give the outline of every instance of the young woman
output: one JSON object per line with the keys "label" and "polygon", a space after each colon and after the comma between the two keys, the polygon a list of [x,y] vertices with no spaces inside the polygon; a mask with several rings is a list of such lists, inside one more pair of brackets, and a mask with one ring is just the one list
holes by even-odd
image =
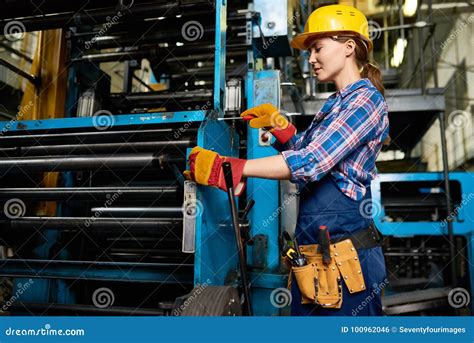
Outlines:
{"label": "young woman", "polygon": [[[330,304],[313,298],[308,304],[308,294],[302,295],[299,282],[294,276],[299,270],[294,267],[292,279],[292,315],[382,315],[381,293],[386,281],[386,270],[378,235],[371,218],[371,181],[376,175],[375,161],[381,149],[382,144],[388,137],[388,118],[380,70],[368,60],[373,45],[369,37],[367,20],[361,12],[351,6],[331,5],[318,8],[310,16],[305,26],[305,32],[295,37],[291,43],[294,48],[310,50],[309,61],[319,82],[333,82],[337,91],[329,97],[310,125],[304,132],[297,134],[295,127],[270,104],[265,104],[249,109],[240,115],[254,128],[266,128],[277,138],[273,146],[281,153],[275,156],[251,160],[246,160],[220,156],[215,152],[196,147],[191,152],[189,159],[190,170],[184,175],[200,184],[226,189],[221,168],[223,161],[230,161],[233,169],[234,187],[239,194],[245,177],[255,177],[290,181],[298,184],[300,195],[299,213],[295,235],[299,244],[310,248],[319,243],[320,230],[324,225],[328,229],[331,242],[332,268],[324,268],[325,273],[337,268],[338,301]],[[347,251],[352,254],[349,268],[338,260],[337,245],[347,241],[351,248]],[[362,280],[355,290],[347,280]],[[315,280],[315,287],[326,287]]]}

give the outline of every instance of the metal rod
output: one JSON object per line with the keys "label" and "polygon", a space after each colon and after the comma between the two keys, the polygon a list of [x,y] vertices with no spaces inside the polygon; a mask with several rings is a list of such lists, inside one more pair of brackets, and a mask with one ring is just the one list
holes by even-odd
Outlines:
{"label": "metal rod", "polygon": [[156,167],[163,169],[169,164],[184,163],[184,158],[170,157],[164,154],[158,155],[151,153],[139,153],[135,154],[99,155],[90,156],[58,157],[37,157],[0,159],[0,172],[4,173],[9,172],[53,171],[67,171],[90,170],[94,170],[102,168],[119,169],[132,169],[148,167]]}
{"label": "metal rod", "polygon": [[131,282],[146,282],[168,284],[173,284],[180,283],[193,285],[193,265],[180,263],[147,263],[125,262],[80,261],[17,259],[2,259],[0,262],[0,275],[15,277],[45,278],[58,279],[87,280],[101,280]]}
{"label": "metal rod", "polygon": [[34,60],[22,52],[16,49],[15,49],[8,44],[4,43],[5,42],[0,42],[0,46],[7,50],[8,51],[26,60],[27,62],[32,63],[33,61]]}
{"label": "metal rod", "polygon": [[182,140],[156,141],[152,142],[133,142],[111,143],[81,144],[47,145],[20,147],[22,146],[0,149],[0,154],[7,156],[23,156],[58,155],[100,154],[114,152],[112,153],[158,151],[163,149],[178,148],[183,149],[196,144],[196,139],[184,139]]}
{"label": "metal rod", "polygon": [[233,185],[233,179],[231,165],[229,162],[225,162],[222,166],[225,177],[225,182],[226,184],[232,223],[238,252],[240,272],[241,276],[243,293],[244,293],[246,314],[249,316],[252,316],[252,310],[250,294],[250,286],[247,275],[246,256],[245,258],[244,247],[242,241],[242,237],[240,229],[237,206],[235,200]]}
{"label": "metal rod", "polygon": [[[93,46],[98,49],[107,49],[112,43],[121,46],[134,46],[138,44],[151,44],[154,42],[155,44],[179,41],[181,41],[183,37],[180,30],[170,30],[152,33],[148,33],[145,35],[131,36],[111,35],[101,36],[96,38]],[[201,41],[210,43],[212,38],[214,37],[215,31],[214,27],[210,28],[203,28]],[[187,44],[184,44],[185,47]]]}
{"label": "metal rod", "polygon": [[101,200],[107,198],[107,195],[120,194],[120,199],[133,200],[146,200],[159,199],[163,197],[176,197],[179,189],[178,186],[159,186],[155,187],[112,187],[56,188],[0,188],[0,200],[8,200],[14,198],[19,198],[25,200],[53,200],[57,201],[66,200]]}
{"label": "metal rod", "polygon": [[[431,54],[431,58],[433,74],[434,87],[438,89],[438,74],[436,62],[436,52],[434,35],[436,27],[434,24],[430,29],[430,40]],[[432,0],[428,0],[428,23],[430,23],[431,25],[432,17]]]}
{"label": "metal rod", "polygon": [[138,82],[138,83],[146,88],[152,92],[155,91],[155,90],[146,83],[140,78],[134,74],[132,72],[132,78]]}
{"label": "metal rod", "polygon": [[9,228],[13,230],[29,229],[44,230],[96,230],[94,229],[119,231],[128,230],[164,230],[167,232],[172,228],[176,228],[176,234],[179,234],[179,230],[182,226],[182,218],[176,218],[105,218],[90,216],[92,217],[25,217],[9,220],[0,220],[1,225],[3,230]]}
{"label": "metal rod", "polygon": [[383,32],[399,30],[412,28],[417,29],[422,29],[426,27],[432,27],[435,25],[434,24],[421,21],[419,21],[412,24],[407,24],[391,26],[381,28],[377,28],[377,32]]}
{"label": "metal rod", "polygon": [[[420,75],[420,81],[421,85],[422,95],[425,95],[426,89],[425,81],[424,58],[424,49],[423,34],[423,30],[421,29],[417,31],[418,44],[420,56],[419,55]],[[421,11],[418,11],[417,15],[417,19],[420,20],[421,18]],[[415,74],[415,71],[412,72]]]}
{"label": "metal rod", "polygon": [[[154,48],[150,48],[138,51],[118,52],[113,52],[97,54],[84,55],[81,57],[71,59],[71,62],[82,62],[86,61],[93,62],[111,62],[119,60],[122,61],[141,58],[151,56],[153,57],[158,56],[161,50],[164,54],[166,50],[162,49]],[[166,63],[172,63],[188,61],[209,60],[213,58],[214,54],[191,54],[194,52],[190,51],[190,56],[181,56],[177,57],[173,56],[166,59]],[[229,57],[245,56],[245,52],[241,51],[232,51],[226,54],[226,56]]]}
{"label": "metal rod", "polygon": [[419,52],[420,54],[419,58],[420,64],[420,87],[422,91],[423,96],[424,95],[426,91],[424,67],[424,53],[423,34],[423,30],[419,30],[418,33]]}
{"label": "metal rod", "polygon": [[160,248],[156,249],[150,248],[152,249],[140,248],[118,248],[112,247],[114,248],[107,249],[107,253],[117,254],[142,255],[154,255],[158,257],[164,257],[164,255],[176,255],[180,253],[180,257],[185,256],[181,251],[181,246],[180,242],[176,242],[179,244],[174,244],[176,249],[170,249]]}
{"label": "metal rod", "polygon": [[[166,134],[170,134],[171,137],[176,130],[169,128],[164,129],[138,130],[110,131],[105,131],[79,132],[57,133],[34,134],[14,135],[0,135],[0,146],[9,146],[21,144],[28,145],[50,144],[57,143],[64,144],[69,140],[75,143],[80,142],[81,144],[91,142],[109,142],[113,140],[123,143],[123,137],[132,136],[136,142],[136,140],[148,138],[155,141],[157,140],[157,135],[165,135],[161,138],[167,138]],[[186,129],[186,133],[197,133],[197,129],[190,129]]]}
{"label": "metal rod", "polygon": [[54,303],[36,303],[23,302],[19,303],[15,303],[9,307],[9,311],[16,312],[28,312],[29,315],[33,312],[41,313],[43,316],[45,313],[58,313],[66,315],[77,314],[100,314],[123,315],[146,316],[161,316],[165,314],[166,310],[156,309],[151,309],[119,307],[115,307],[99,308],[95,306],[89,305],[66,304]]}
{"label": "metal rod", "polygon": [[[117,7],[108,7],[110,8],[90,9],[83,9],[78,11],[74,11],[59,13],[48,13],[48,15],[43,14],[35,16],[26,17],[22,15],[21,21],[27,32],[32,31],[79,26],[91,24],[94,25],[106,22],[108,17],[112,17],[117,15],[118,11]],[[122,10],[123,14],[119,21],[137,21],[138,19],[145,18],[166,13],[171,16],[183,12],[188,8],[193,11],[199,9],[212,9],[211,3],[205,2],[199,4],[199,8],[196,4],[186,4],[176,1],[168,2],[152,5],[149,3],[141,5],[136,4]],[[6,24],[14,18],[0,19],[0,29],[2,33]]]}
{"label": "metal rod", "polygon": [[399,0],[398,3],[398,10],[400,26],[400,36],[403,41],[405,38],[405,34],[403,26],[404,26],[404,22],[403,7],[403,1],[405,0]]}
{"label": "metal rod", "polygon": [[439,114],[441,146],[443,167],[443,175],[445,188],[447,217],[446,219],[448,228],[448,233],[450,260],[449,265],[450,263],[451,284],[452,288],[455,288],[457,284],[457,280],[455,264],[455,258],[456,256],[455,251],[453,231],[452,212],[452,206],[450,186],[449,179],[449,166],[447,154],[447,146],[445,132],[445,124],[444,111],[440,111]]}
{"label": "metal rod", "polygon": [[100,62],[108,62],[120,60],[121,61],[129,60],[133,59],[137,59],[156,54],[157,49],[150,49],[146,51],[139,51],[117,52],[105,53],[97,54],[83,55],[82,57],[76,58],[71,59],[71,62],[81,62],[86,61],[99,63]]}
{"label": "metal rod", "polygon": [[33,75],[26,72],[12,64],[7,61],[3,59],[0,59],[0,65],[4,66],[13,72],[25,78],[35,85],[35,86],[39,86],[40,82],[39,78]]}
{"label": "metal rod", "polygon": [[130,214],[177,214],[182,213],[183,210],[182,207],[95,207],[91,209],[91,212],[98,212],[106,214],[114,214],[118,213],[123,215]]}
{"label": "metal rod", "polygon": [[166,100],[179,98],[180,99],[195,99],[196,97],[201,98],[208,98],[212,96],[212,91],[207,90],[203,89],[196,89],[198,90],[175,92],[171,93],[165,92],[155,92],[133,93],[112,93],[111,96],[112,98],[116,97],[121,98],[125,100],[130,102],[137,101],[145,101]]}
{"label": "metal rod", "polygon": [[[243,120],[243,118],[241,117],[220,117],[215,120],[221,121],[230,120]],[[284,116],[300,116],[303,114],[300,112],[290,112],[286,113],[283,113]]]}

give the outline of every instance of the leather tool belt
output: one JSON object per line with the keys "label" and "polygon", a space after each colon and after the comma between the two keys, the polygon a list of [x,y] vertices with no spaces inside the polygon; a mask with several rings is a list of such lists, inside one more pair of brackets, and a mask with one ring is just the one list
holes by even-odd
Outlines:
{"label": "leather tool belt", "polygon": [[360,249],[367,249],[381,245],[382,237],[374,225],[369,227],[359,231],[352,235],[330,241],[329,250],[331,258],[329,263],[324,263],[320,247],[316,244],[306,245],[300,245],[300,252],[306,256],[308,264],[301,267],[291,267],[288,288],[291,288],[291,274],[295,274],[294,275],[302,296],[301,301],[302,304],[317,304],[325,308],[332,308],[339,309],[342,304],[342,283],[343,281],[351,294],[364,291],[366,287],[362,270],[357,252]]}

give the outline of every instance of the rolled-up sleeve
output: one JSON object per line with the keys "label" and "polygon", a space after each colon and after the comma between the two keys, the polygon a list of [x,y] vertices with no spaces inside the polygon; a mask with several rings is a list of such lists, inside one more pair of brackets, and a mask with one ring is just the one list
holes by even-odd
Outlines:
{"label": "rolled-up sleeve", "polygon": [[380,94],[369,89],[359,94],[352,100],[347,107],[342,109],[326,128],[318,132],[309,144],[305,148],[294,150],[287,150],[281,152],[291,172],[291,182],[302,184],[319,180],[337,164],[352,152],[359,146],[375,138],[382,124],[382,116],[386,108],[385,102]]}
{"label": "rolled-up sleeve", "polygon": [[272,143],[273,148],[280,152],[287,150],[294,150],[298,149],[301,144],[302,140],[303,140],[304,132],[301,133],[295,134],[289,141],[283,144],[281,143],[277,140],[276,139],[274,143]]}

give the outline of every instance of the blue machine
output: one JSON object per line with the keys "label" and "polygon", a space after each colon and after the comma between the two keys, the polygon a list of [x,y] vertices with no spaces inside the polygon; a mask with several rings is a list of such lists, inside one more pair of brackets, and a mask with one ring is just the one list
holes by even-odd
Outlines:
{"label": "blue machine", "polygon": [[[61,171],[62,181],[57,189],[28,188],[29,182],[17,184],[12,188],[4,184],[1,198],[8,204],[11,198],[25,207],[18,216],[7,216],[2,220],[4,231],[20,227],[28,232],[34,227],[33,241],[39,240],[25,258],[14,250],[23,247],[17,238],[6,237],[6,246],[12,243],[13,256],[4,256],[0,275],[15,278],[13,293],[22,292],[21,302],[10,309],[13,313],[45,311],[51,308],[60,312],[70,310],[90,312],[97,311],[97,306],[90,306],[91,300],[87,292],[83,293],[73,284],[84,280],[99,286],[111,282],[109,288],[116,291],[116,299],[122,294],[122,284],[155,285],[159,288],[168,285],[175,288],[169,295],[162,297],[168,304],[151,307],[149,314],[168,314],[175,296],[183,295],[199,284],[216,285],[229,284],[228,276],[237,268],[235,240],[231,226],[225,194],[219,190],[202,187],[184,190],[184,197],[177,205],[186,204],[185,197],[191,195],[194,214],[187,216],[187,206],[177,212],[185,218],[170,218],[164,226],[169,229],[164,238],[158,238],[152,249],[163,240],[175,241],[175,237],[167,238],[174,227],[173,236],[182,231],[183,237],[178,235],[180,252],[177,263],[165,252],[150,250],[159,256],[136,259],[132,248],[123,249],[133,259],[100,258],[95,259],[83,252],[78,252],[74,240],[64,242],[64,233],[71,230],[87,236],[84,223],[78,224],[77,219],[78,202],[66,200],[80,192],[83,199],[90,192],[105,196],[105,204],[116,192],[121,197],[130,192],[140,200],[140,196],[157,199],[148,205],[152,209],[164,194],[168,204],[172,203],[165,193],[171,190],[183,194],[183,180],[179,173],[184,170],[186,153],[195,145],[215,150],[224,155],[238,156],[239,139],[234,129],[225,122],[217,119],[224,117],[227,7],[225,1],[215,1],[211,14],[215,12],[212,103],[193,110],[137,113],[112,115],[109,111],[100,111],[89,117],[74,117],[74,113],[67,113],[66,118],[5,123],[2,127],[4,133],[0,143],[2,147],[48,144],[47,140],[71,139],[73,135],[92,136],[122,135],[133,141],[133,132],[159,135],[161,130],[177,139],[193,133],[185,150],[176,146],[180,162],[170,167],[175,178],[171,184],[159,176],[164,173],[155,163],[172,164],[167,155],[160,161],[155,154],[151,154],[148,161],[136,161],[136,165],[157,172],[155,182],[147,178],[133,186],[94,187],[107,181],[94,179],[91,174],[90,188],[77,187],[84,172],[97,169],[100,158],[107,165],[109,156],[122,157],[125,168],[115,165],[117,170],[134,168],[134,154],[126,156],[121,154],[84,156],[66,155],[48,163],[40,157],[31,157],[26,153],[12,159],[2,170],[5,177],[15,168],[28,174],[34,170],[22,162],[37,164],[34,171]],[[116,229],[126,232],[134,227],[130,214],[118,217],[105,210],[92,211],[91,222],[87,216],[82,217],[88,228],[102,229],[106,222],[115,221],[119,225]],[[36,217],[34,213],[35,201],[52,200],[61,195],[55,218]],[[73,108],[80,93],[75,84],[83,66],[79,63],[69,69],[71,87],[68,91],[68,109]],[[195,237],[194,242],[184,244],[184,235]],[[90,164],[82,168],[77,163],[82,157]],[[109,306],[108,313],[119,313],[123,311]],[[127,305],[141,312],[140,303]],[[23,292],[24,286],[30,283],[35,285]],[[176,214],[176,207],[163,209]],[[29,136],[38,142],[25,143]],[[148,230],[153,230],[153,223],[149,223]],[[123,214],[128,209],[120,208]],[[127,306],[125,302],[118,306]],[[155,141],[148,141],[149,146]],[[155,291],[150,291],[151,298]]]}
{"label": "blue machine", "polygon": [[[233,119],[243,109],[270,102],[283,110],[296,110],[294,124],[302,131],[330,93],[289,101],[283,90],[296,88],[291,79],[291,66],[284,58],[293,54],[288,42],[294,25],[302,24],[304,18],[295,18],[290,1],[256,1],[243,11],[235,4],[220,0],[200,3],[186,13],[172,3],[134,9],[124,19],[130,21],[106,36],[96,36],[100,31],[95,22],[80,24],[70,32],[70,66],[68,72],[67,108],[64,118],[11,122],[1,125],[0,151],[5,157],[0,161],[1,241],[2,250],[0,276],[13,279],[12,296],[21,294],[8,310],[13,314],[120,314],[171,315],[241,314],[241,299],[236,291],[241,285],[237,248],[226,194],[220,190],[197,185],[182,178],[190,148],[197,145],[224,155],[252,159],[276,155],[267,132],[247,127],[244,122]],[[472,222],[474,185],[471,173],[449,172],[450,187],[446,188],[447,166],[443,173],[381,173],[372,185],[372,214],[377,226],[387,238],[385,250],[390,282],[385,294],[390,297],[426,288],[442,290],[441,295],[422,297],[416,292],[416,309],[405,310],[407,303],[387,302],[387,313],[398,314],[431,308],[434,300],[438,307],[445,303],[446,287],[452,285],[453,269],[457,285],[470,289],[474,282],[474,272],[459,259],[451,263],[450,242],[471,261],[474,253]],[[275,291],[285,291],[288,272],[281,263],[279,240],[280,232],[293,230],[291,219],[297,212],[296,202],[287,203],[289,182],[249,178],[245,195],[238,200],[240,209],[253,199],[255,204],[248,216],[250,242],[245,248],[254,315],[286,315],[289,309],[275,302]],[[443,93],[388,92],[392,137],[397,137],[396,146],[409,152],[414,136],[426,132],[415,127],[416,135],[404,127],[417,114],[423,128],[429,127],[434,117],[444,110]],[[152,92],[133,92],[134,73],[142,56],[150,59],[150,79],[168,87],[158,91],[145,84]],[[125,64],[123,92],[109,94],[110,81],[98,67],[98,63],[118,61]],[[92,53],[79,49],[82,39],[96,39],[97,50],[115,48],[115,39],[122,39],[126,47],[113,53]],[[163,33],[152,28],[164,19],[161,6],[165,6],[170,24],[179,23],[181,29]],[[56,202],[58,206],[54,217],[46,217],[36,212],[36,204],[47,201]],[[60,172],[59,186],[52,188],[39,186],[45,172]],[[242,21],[243,34],[227,30],[227,20]],[[181,36],[190,22],[203,41]],[[143,21],[137,29],[140,39],[131,41],[127,31],[134,31],[132,18]],[[103,307],[96,295],[105,288],[109,301]],[[304,80],[313,94],[315,78],[309,77]],[[150,30],[150,38],[142,36],[141,30]],[[300,10],[310,9],[304,0]],[[209,25],[204,28],[196,18]],[[277,60],[281,71],[274,68]]]}
{"label": "blue machine", "polygon": [[[195,288],[227,285],[237,289],[240,283],[236,245],[226,193],[184,181],[180,172],[186,168],[184,161],[191,148],[196,145],[230,156],[239,156],[242,146],[237,129],[247,131],[243,124],[226,120],[229,99],[226,95],[226,38],[228,6],[225,1],[215,1],[213,10],[215,14],[213,46],[212,102],[189,110],[114,112],[102,107],[92,115],[74,113],[77,101],[86,109],[84,98],[97,100],[86,87],[98,87],[94,81],[84,81],[84,76],[103,78],[98,69],[87,64],[110,56],[86,55],[78,49],[70,52],[73,62],[68,71],[67,111],[62,119],[24,120],[0,124],[4,134],[0,139],[0,150],[9,155],[1,167],[4,181],[0,189],[0,197],[5,205],[1,223],[5,248],[13,252],[2,257],[0,276],[14,279],[12,294],[21,293],[21,298],[8,309],[14,314],[47,313],[170,314]],[[279,220],[262,225],[279,207],[279,182],[250,178],[246,195],[256,203],[249,216],[253,245],[247,247],[247,261],[251,282],[253,312],[257,315],[276,315],[281,310],[271,304],[270,295],[273,289],[286,286],[286,272],[281,273],[278,243]],[[244,14],[247,34],[242,56],[250,67],[246,74],[244,95],[248,107],[267,102],[280,104],[280,76],[277,70],[255,71],[256,57],[263,57],[255,43],[262,37],[252,38],[252,31],[262,23],[258,14],[264,2]],[[258,130],[248,129],[246,158],[258,158],[276,153]],[[60,180],[56,188],[43,188],[36,182],[43,172],[60,171]],[[35,212],[36,204],[42,201],[56,201],[58,206],[54,217],[44,217]],[[129,93],[111,98],[114,106],[128,103],[133,69],[129,69],[124,78],[124,86]],[[102,307],[97,305],[96,291],[108,289],[111,302]],[[277,43],[289,51],[288,38],[285,32]],[[18,215],[9,213],[12,200],[22,208]],[[23,182],[17,178],[18,172],[28,175],[29,180]],[[287,12],[288,3],[284,1],[276,6]],[[173,81],[164,74],[151,79]],[[242,109],[237,105],[231,114],[236,115]],[[135,178],[128,173],[139,168]],[[287,27],[288,23],[283,17],[281,24]],[[273,36],[271,29],[265,36]],[[134,63],[126,61],[128,68]],[[21,233],[28,234],[25,241]]]}
{"label": "blue machine", "polygon": [[[450,308],[446,300],[453,288],[453,279],[451,264],[455,272],[454,279],[456,287],[470,293],[474,283],[472,266],[465,262],[473,259],[473,219],[471,215],[474,210],[472,202],[473,190],[472,173],[462,172],[449,172],[450,197],[452,201],[452,212],[446,213],[446,190],[443,173],[427,172],[417,173],[382,173],[372,184],[373,203],[372,207],[374,222],[386,238],[385,251],[389,282],[386,288],[385,312],[393,315],[426,311],[446,310]],[[452,226],[453,246],[449,236],[449,221]],[[454,260],[450,253],[451,247],[455,250]]]}

